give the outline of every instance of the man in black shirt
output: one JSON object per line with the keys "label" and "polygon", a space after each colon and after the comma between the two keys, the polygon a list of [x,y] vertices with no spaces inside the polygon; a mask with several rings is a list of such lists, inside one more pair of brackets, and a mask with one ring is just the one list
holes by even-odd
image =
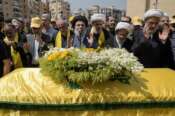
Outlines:
{"label": "man in black shirt", "polygon": [[1,77],[9,72],[10,72],[10,59],[9,61],[10,58],[7,52],[6,46],[5,45],[3,41],[1,39],[0,42],[0,77]]}

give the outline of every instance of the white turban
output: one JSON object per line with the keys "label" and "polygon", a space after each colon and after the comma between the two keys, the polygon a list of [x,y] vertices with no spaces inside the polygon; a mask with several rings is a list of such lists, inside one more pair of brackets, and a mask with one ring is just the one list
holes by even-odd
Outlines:
{"label": "white turban", "polygon": [[91,23],[97,21],[101,21],[105,22],[106,20],[106,18],[104,14],[95,14],[91,16]]}
{"label": "white turban", "polygon": [[151,17],[156,17],[161,18],[159,17],[163,16],[163,12],[159,9],[151,9],[147,11],[144,15],[144,20],[145,20]]}
{"label": "white turban", "polygon": [[119,22],[116,27],[115,30],[116,31],[123,29],[127,30],[128,32],[132,30],[133,29],[132,25],[126,22]]}
{"label": "white turban", "polygon": [[163,13],[164,18],[165,17],[169,17],[168,13],[164,12]]}

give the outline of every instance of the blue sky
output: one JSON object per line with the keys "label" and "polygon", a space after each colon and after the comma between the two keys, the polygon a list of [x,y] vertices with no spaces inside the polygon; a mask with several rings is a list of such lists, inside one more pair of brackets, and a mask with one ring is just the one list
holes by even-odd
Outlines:
{"label": "blue sky", "polygon": [[86,9],[93,5],[99,5],[103,7],[114,6],[118,9],[125,9],[126,7],[126,0],[66,0],[69,1],[70,5],[71,5],[71,9],[74,10],[79,8]]}

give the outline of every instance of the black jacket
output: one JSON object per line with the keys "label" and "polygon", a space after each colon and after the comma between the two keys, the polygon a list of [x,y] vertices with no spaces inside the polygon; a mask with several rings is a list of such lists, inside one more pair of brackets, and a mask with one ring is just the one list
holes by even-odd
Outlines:
{"label": "black jacket", "polygon": [[134,55],[138,57],[140,62],[144,65],[144,67],[150,68],[171,67],[169,68],[173,67],[170,65],[173,64],[171,48],[170,45],[172,44],[168,40],[166,44],[163,44],[159,41],[158,34],[155,33],[152,38],[148,39],[145,39],[144,34],[143,36],[143,31],[139,31],[141,32],[134,36],[134,44],[132,48]]}
{"label": "black jacket", "polygon": [[[133,46],[133,41],[127,38],[126,39],[123,44],[122,47],[123,48],[124,48],[129,52],[131,52],[132,44]],[[114,45],[113,47],[115,48],[119,48],[119,46],[117,42],[116,38],[114,38],[113,46]]]}

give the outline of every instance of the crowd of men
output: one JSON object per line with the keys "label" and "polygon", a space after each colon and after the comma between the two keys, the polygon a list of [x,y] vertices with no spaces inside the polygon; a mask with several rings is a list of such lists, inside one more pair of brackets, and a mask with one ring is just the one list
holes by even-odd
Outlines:
{"label": "crowd of men", "polygon": [[170,20],[169,16],[165,13],[160,10],[156,9],[149,9],[144,15],[143,20],[139,17],[135,17],[131,18],[127,16],[122,17],[120,21],[116,21],[116,19],[112,16],[107,17],[102,14],[96,14],[92,15],[89,22],[86,17],[82,16],[75,16],[70,18],[72,19],[68,21],[59,17],[56,21],[51,21],[51,20],[48,14],[44,14],[40,17],[33,17],[30,22],[25,22],[23,18],[14,19],[5,21],[1,18],[0,21],[0,78],[4,75],[17,68],[24,67],[39,67],[39,58],[44,55],[45,52],[54,47],[61,48],[68,48],[72,47],[77,48],[124,48],[129,52],[133,53],[144,66],[144,67],[155,68],[161,68],[163,67],[175,69],[175,16]]}

